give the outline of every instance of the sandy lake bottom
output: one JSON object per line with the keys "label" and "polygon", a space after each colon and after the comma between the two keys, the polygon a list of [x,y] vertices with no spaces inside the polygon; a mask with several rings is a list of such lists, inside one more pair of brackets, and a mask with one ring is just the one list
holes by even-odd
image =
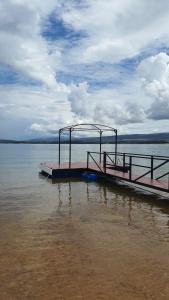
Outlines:
{"label": "sandy lake bottom", "polygon": [[114,300],[149,299],[169,299],[169,204],[155,196],[151,196],[128,187],[117,186],[112,183],[98,182],[85,182],[81,180],[52,182],[38,177],[41,186],[34,186],[33,191],[31,185],[26,187],[22,186],[9,187],[5,192],[1,191],[0,200],[0,300],[17,299],[62,299],[66,300],[85,299],[110,299]]}

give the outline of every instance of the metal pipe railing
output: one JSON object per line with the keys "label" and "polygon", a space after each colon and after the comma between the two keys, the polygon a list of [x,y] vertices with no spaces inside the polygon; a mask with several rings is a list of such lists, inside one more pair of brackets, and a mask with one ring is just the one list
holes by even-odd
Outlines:
{"label": "metal pipe railing", "polygon": [[103,154],[103,165],[104,173],[106,173],[106,159],[107,155],[105,151]]}
{"label": "metal pipe railing", "polygon": [[132,156],[129,156],[129,168],[130,166],[129,171],[129,179],[132,180]]}
{"label": "metal pipe railing", "polygon": [[156,178],[156,180],[158,180],[168,175],[169,173],[169,172],[167,172],[162,175]]}
{"label": "metal pipe railing", "polygon": [[149,171],[136,178],[135,181],[136,181],[142,178],[151,173],[151,174],[156,170],[164,165],[169,162],[169,160],[167,160],[165,161],[152,169]]}
{"label": "metal pipe railing", "polygon": [[[107,166],[111,166],[118,167],[118,156],[122,157],[122,164],[120,165],[123,169],[123,173],[127,165],[128,167],[129,175],[129,179],[132,180],[133,171],[133,167],[143,168],[146,169],[150,169],[133,180],[136,181],[150,174],[152,181],[154,178],[154,172],[159,169],[163,166],[167,164],[169,161],[169,157],[167,156],[154,155],[140,154],[131,153],[113,152],[96,152],[92,151],[94,152],[88,152],[87,155],[87,169],[89,166],[89,158],[91,157],[92,159],[100,170],[102,171],[102,168],[105,173],[106,173]],[[92,155],[92,154],[103,155],[102,167],[101,169],[100,165],[99,165]],[[142,159],[150,161],[150,165],[141,164],[137,163],[133,163],[133,159]],[[158,180],[169,174],[169,171],[162,174],[155,179]],[[161,161],[161,163],[155,166],[154,166],[156,161]],[[114,156],[114,160],[116,157],[116,162],[112,159],[112,155]],[[128,163],[127,161],[128,158]]]}
{"label": "metal pipe railing", "polygon": [[[90,156],[94,162],[101,172],[103,172],[102,168],[100,166],[92,155],[93,154],[90,154],[94,152],[87,152],[87,169],[89,169],[89,162]],[[100,157],[100,152],[95,152],[95,153],[99,154]]]}
{"label": "metal pipe railing", "polygon": [[151,157],[152,157],[158,160],[158,159],[160,160],[164,160],[169,159],[169,156],[154,155],[144,154],[130,153],[116,152],[118,153],[112,152],[105,152],[108,154],[115,154],[113,155],[117,154],[117,156],[123,156],[125,154],[128,158],[129,156],[143,158],[147,159],[151,159]]}

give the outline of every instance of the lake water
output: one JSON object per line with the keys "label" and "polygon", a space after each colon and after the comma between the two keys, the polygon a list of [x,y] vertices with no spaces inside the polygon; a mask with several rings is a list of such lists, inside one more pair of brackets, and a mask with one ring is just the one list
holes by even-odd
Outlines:
{"label": "lake water", "polygon": [[[0,299],[90,299],[111,299],[115,300],[148,299],[169,299],[169,200],[130,186],[116,185],[110,182],[86,182],[81,179],[52,181],[43,177],[38,174],[38,166],[41,162],[57,161],[57,145],[20,145],[0,144],[0,271]],[[154,145],[119,145],[119,151],[163,155],[169,155],[169,144]],[[98,145],[73,145],[73,161],[86,161],[86,150],[98,151]],[[62,158],[67,161],[67,145],[62,145]],[[103,150],[114,151],[113,145],[104,145]]]}

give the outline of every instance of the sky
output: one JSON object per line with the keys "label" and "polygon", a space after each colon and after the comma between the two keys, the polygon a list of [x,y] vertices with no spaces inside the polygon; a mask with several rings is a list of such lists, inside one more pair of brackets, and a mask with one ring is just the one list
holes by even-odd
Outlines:
{"label": "sky", "polygon": [[116,1],[112,0],[50,0],[46,1],[38,0],[0,0],[0,138],[16,139],[29,138],[40,136],[48,136],[55,133],[61,127],[77,123],[99,123],[111,126],[118,129],[120,134],[169,132],[169,0],[120,0]]}

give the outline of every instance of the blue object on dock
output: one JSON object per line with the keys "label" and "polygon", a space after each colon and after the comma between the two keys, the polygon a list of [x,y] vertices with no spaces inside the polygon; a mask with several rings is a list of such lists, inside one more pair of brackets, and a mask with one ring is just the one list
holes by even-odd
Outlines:
{"label": "blue object on dock", "polygon": [[82,176],[85,180],[92,181],[96,181],[97,179],[97,174],[93,173],[85,172],[82,174]]}

